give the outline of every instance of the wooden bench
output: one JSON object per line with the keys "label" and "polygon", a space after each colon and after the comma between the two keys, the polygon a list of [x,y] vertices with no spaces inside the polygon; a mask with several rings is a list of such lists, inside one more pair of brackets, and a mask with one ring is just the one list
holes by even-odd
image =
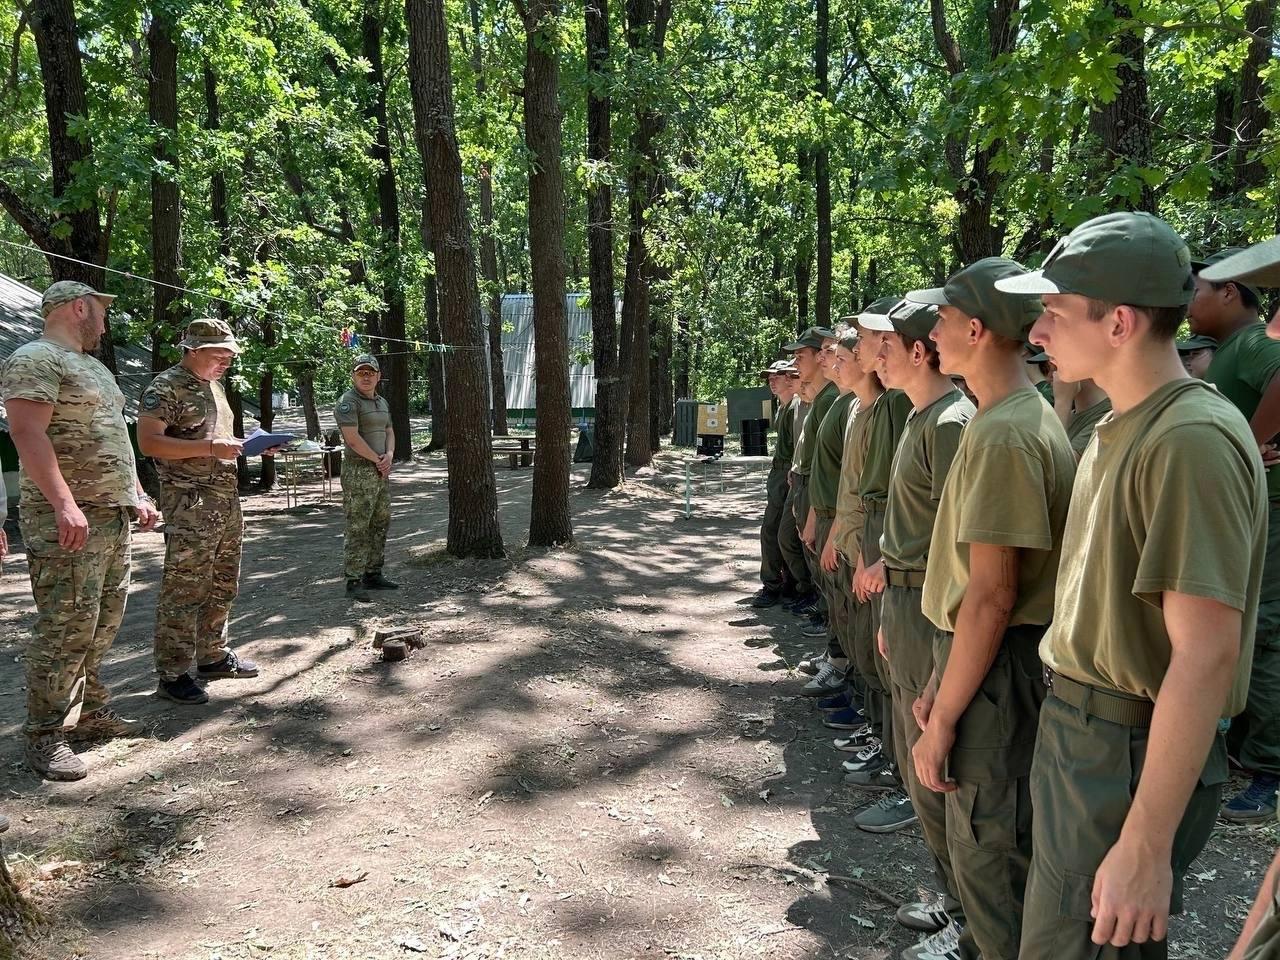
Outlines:
{"label": "wooden bench", "polygon": [[519,467],[530,467],[533,462],[535,451],[535,442],[533,437],[494,437],[492,445],[493,455],[508,456],[509,468],[513,470]]}

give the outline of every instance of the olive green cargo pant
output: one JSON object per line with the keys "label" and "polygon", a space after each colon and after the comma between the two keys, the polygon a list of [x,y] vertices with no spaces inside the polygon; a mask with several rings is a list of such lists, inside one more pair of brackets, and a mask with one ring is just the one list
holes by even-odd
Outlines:
{"label": "olive green cargo pant", "polygon": [[[1038,646],[1046,628],[1040,626],[1010,627],[982,684],[956,725],[956,739],[948,758],[947,775],[957,782],[957,790],[945,794],[946,836],[952,870],[966,920],[959,953],[968,960],[1018,960],[1024,896],[1030,860],[1032,812],[1029,782],[1039,711],[1046,694]],[[952,634],[938,632],[933,652],[939,677],[943,676],[951,653]]]}
{"label": "olive green cargo pant", "polygon": [[828,617],[828,630],[827,634],[828,652],[833,656],[844,656],[838,641],[839,632],[843,630],[844,607],[838,585],[839,565],[835,572],[829,572],[821,566],[821,553],[834,522],[834,515],[817,515],[815,519],[815,549],[805,549],[812,562],[813,578]]}
{"label": "olive green cargo pant", "polygon": [[767,500],[760,531],[761,549],[761,583],[766,590],[780,592],[787,583],[786,563],[779,542],[779,523],[782,518],[788,491],[787,477],[790,466],[784,461],[774,460],[766,482]]}
{"label": "olive green cargo pant", "polygon": [[[795,495],[793,506],[798,531],[802,534],[811,504],[808,488],[809,476],[804,474],[793,474],[794,480],[793,488]],[[798,540],[808,572],[811,585],[818,595],[818,610],[826,614],[826,599],[822,589],[821,582],[824,574],[820,567],[818,555],[804,544],[803,540]]]}
{"label": "olive green cargo pant", "polygon": [[918,818],[928,848],[933,857],[937,881],[944,898],[944,907],[953,918],[963,922],[964,913],[959,897],[947,839],[947,820],[944,796],[927,789],[918,779],[911,751],[922,735],[911,708],[928,683],[933,671],[933,649],[936,629],[921,611],[922,588],[887,586],[883,595],[881,613],[891,679],[894,749],[901,777]]}
{"label": "olive green cargo pant", "polygon": [[1250,683],[1245,711],[1234,720],[1229,740],[1238,746],[1238,758],[1245,768],[1273,776],[1280,776],[1280,501],[1272,501],[1268,512],[1268,527]]}
{"label": "olive green cargo pant", "polygon": [[[880,701],[877,710],[879,717],[878,734],[882,740],[884,756],[893,762],[895,771],[901,784],[901,762],[897,755],[894,714],[892,699],[892,679],[888,661],[879,654],[877,636],[881,626],[881,615],[883,595],[873,595],[867,604],[869,621],[867,625],[869,634],[875,673],[879,684],[873,687],[869,681],[870,699]],[[869,566],[881,560],[879,544],[883,530],[885,514],[885,505],[876,501],[864,501],[865,513],[862,556],[865,565]]]}
{"label": "olive green cargo pant", "polygon": [[[858,600],[852,590],[853,565],[842,557],[836,573],[836,584],[839,589],[840,615],[836,621],[837,637],[841,650],[853,666],[851,678],[862,694],[864,713],[872,731],[881,737],[884,726],[884,713],[888,702],[887,693],[881,679],[876,661],[880,659],[875,645],[873,606],[879,603],[877,598],[865,603]],[[886,760],[893,760],[892,743],[886,743],[884,755]]]}
{"label": "olive green cargo pant", "polygon": [[784,502],[783,510],[778,522],[778,544],[790,576],[798,594],[808,594],[813,588],[812,578],[796,519],[797,515],[796,504],[803,482],[808,479],[790,472],[793,481],[789,487]]}
{"label": "olive green cargo pant", "polygon": [[[1034,810],[1031,862],[1025,900],[1020,959],[1031,960],[1164,960],[1168,954],[1167,941],[1134,944],[1121,948],[1092,944],[1091,895],[1096,869],[1118,838],[1140,779],[1148,745],[1149,728],[1109,723],[1050,694],[1042,707],[1031,777],[1031,797]],[[1211,835],[1228,773],[1225,746],[1220,736],[1214,741],[1173,841],[1171,914],[1182,912],[1183,875]]]}

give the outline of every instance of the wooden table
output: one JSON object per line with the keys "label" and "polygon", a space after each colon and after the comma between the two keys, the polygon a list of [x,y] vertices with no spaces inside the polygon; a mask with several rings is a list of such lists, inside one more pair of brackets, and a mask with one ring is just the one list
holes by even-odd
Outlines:
{"label": "wooden table", "polygon": [[492,450],[495,455],[507,455],[509,462],[509,468],[513,470],[518,467],[528,467],[532,465],[535,452],[535,438],[529,437],[494,437]]}

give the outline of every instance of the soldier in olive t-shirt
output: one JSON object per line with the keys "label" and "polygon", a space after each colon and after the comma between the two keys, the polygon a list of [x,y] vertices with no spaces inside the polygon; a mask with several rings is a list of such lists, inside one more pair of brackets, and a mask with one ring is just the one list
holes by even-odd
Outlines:
{"label": "soldier in olive t-shirt", "polygon": [[1101,422],[1078,467],[1063,543],[1053,622],[1040,648],[1051,693],[1042,707],[1032,772],[1033,848],[1019,960],[1167,957],[1168,915],[1182,910],[1182,875],[1210,836],[1227,770],[1218,720],[1244,705],[1265,535],[1265,485],[1256,443],[1240,413],[1206,384],[1187,378],[1172,342],[1194,288],[1186,245],[1168,225],[1148,213],[1119,213],[1088,220],[1057,246],[1040,271],[996,281],[1001,291],[1042,295],[1046,310],[1031,331],[1069,382],[1092,377],[1113,401],[1114,413]]}
{"label": "soldier in olive t-shirt", "polygon": [[346,449],[342,465],[342,487],[346,527],[344,537],[344,573],[347,597],[361,603],[372,600],[366,590],[392,590],[399,586],[382,575],[390,514],[388,478],[394,452],[394,437],[387,400],[376,392],[381,370],[375,357],[366,354],[357,357],[353,364],[353,386],[340,397],[335,408],[335,419],[342,433]]}

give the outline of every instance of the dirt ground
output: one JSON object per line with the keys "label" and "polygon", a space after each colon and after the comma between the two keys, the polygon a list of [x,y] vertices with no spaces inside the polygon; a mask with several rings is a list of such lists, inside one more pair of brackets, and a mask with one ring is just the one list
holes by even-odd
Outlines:
{"label": "dirt ground", "polygon": [[[118,709],[147,722],[148,736],[91,750],[89,778],[77,784],[43,784],[21,765],[19,733],[24,706],[21,654],[33,613],[21,544],[0,578],[0,809],[14,824],[5,838],[10,865],[51,924],[20,956],[60,958],[528,958],[883,958],[912,942],[891,912],[930,878],[917,829],[878,837],[853,829],[851,817],[876,796],[840,785],[837,754],[791,667],[808,649],[795,619],[781,610],[753,611],[744,602],[757,585],[760,476],[702,488],[692,520],[683,518],[681,455],[663,453],[655,471],[608,495],[585,489],[585,467],[575,467],[573,503],[577,547],[547,554],[524,551],[531,472],[497,469],[503,524],[511,559],[458,563],[442,554],[446,493],[442,458],[408,465],[395,474],[388,572],[403,585],[376,605],[348,605],[340,580],[341,506],[309,485],[301,507],[285,512],[280,494],[249,497],[241,596],[233,617],[234,646],[261,664],[259,679],[211,683],[208,705],[182,708],[152,696],[151,627],[163,549],[159,535],[138,535],[128,616],[104,670]],[[1221,828],[1193,870],[1186,915],[1174,923],[1173,956],[1222,957],[1233,940],[1277,841],[1274,829]],[[428,645],[401,664],[382,664],[367,642],[377,625],[421,627]]]}

